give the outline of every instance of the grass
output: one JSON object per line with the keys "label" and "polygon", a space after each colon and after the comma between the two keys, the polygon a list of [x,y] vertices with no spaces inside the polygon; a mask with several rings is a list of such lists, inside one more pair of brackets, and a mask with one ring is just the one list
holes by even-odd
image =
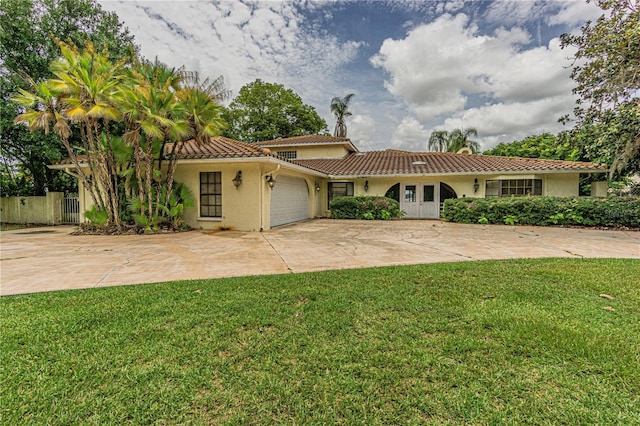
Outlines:
{"label": "grass", "polygon": [[[640,260],[544,259],[426,265],[169,283],[8,297],[1,298],[0,340],[1,424],[555,424],[640,424]],[[612,301],[600,297],[601,292],[616,297]]]}

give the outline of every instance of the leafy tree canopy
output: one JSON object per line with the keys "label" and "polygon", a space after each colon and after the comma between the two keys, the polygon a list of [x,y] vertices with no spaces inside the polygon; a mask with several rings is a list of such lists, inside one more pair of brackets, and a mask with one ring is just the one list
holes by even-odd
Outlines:
{"label": "leafy tree canopy", "polygon": [[319,116],[314,108],[303,103],[299,95],[281,85],[267,82],[258,79],[242,87],[238,95],[231,103],[223,115],[228,127],[223,136],[246,142],[252,142],[327,132],[327,123]]}
{"label": "leafy tree canopy", "polygon": [[67,42],[69,40],[75,45],[82,47],[90,40],[99,51],[106,47],[112,59],[119,59],[132,54],[133,37],[120,21],[115,13],[104,11],[100,5],[91,0],[3,0],[0,4],[0,59],[9,74],[23,73],[37,81],[51,77],[49,64],[60,56],[60,52],[55,39]]}
{"label": "leafy tree canopy", "polygon": [[114,13],[106,12],[92,0],[1,0],[0,5],[0,60],[2,67],[0,74],[0,154],[4,166],[2,170],[2,194],[7,195],[43,195],[46,188],[56,191],[75,192],[74,181],[61,172],[49,170],[46,165],[67,155],[65,148],[57,135],[40,132],[30,133],[23,125],[13,125],[13,118],[20,112],[18,106],[10,99],[19,88],[28,89],[29,85],[25,78],[38,82],[53,77],[48,64],[60,57],[60,50],[55,40],[71,41],[79,46],[83,46],[90,40],[100,49],[106,48],[112,59],[121,58],[134,54],[132,47],[133,37]]}
{"label": "leafy tree canopy", "polygon": [[509,143],[501,143],[492,149],[483,152],[484,155],[490,155],[529,158],[552,159],[574,161],[580,160],[580,150],[570,146],[569,140],[560,141],[555,135],[548,133],[544,133],[536,136],[530,136],[522,140],[516,141]]}
{"label": "leafy tree canopy", "polygon": [[[577,84],[573,92],[580,96],[574,112],[578,125],[572,133],[576,141],[594,146],[585,147],[585,151],[593,151],[596,156],[610,150],[607,161],[612,167],[612,173],[638,171],[637,166],[640,155],[640,52],[640,10],[636,0],[594,0],[604,13],[595,23],[587,22],[578,34],[564,34],[561,38],[563,47],[572,46],[576,48],[575,61],[571,75]],[[569,122],[569,117],[565,116],[560,121]]]}

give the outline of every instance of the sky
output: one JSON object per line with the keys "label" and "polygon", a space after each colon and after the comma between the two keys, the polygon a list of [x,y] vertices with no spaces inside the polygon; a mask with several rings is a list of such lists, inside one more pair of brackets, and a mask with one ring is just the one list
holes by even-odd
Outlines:
{"label": "sky", "polygon": [[474,127],[483,150],[544,132],[556,133],[567,128],[557,122],[561,116],[571,113],[575,105],[570,74],[572,48],[560,49],[560,34],[576,32],[588,20],[595,20],[602,12],[594,4],[581,0],[449,0],[445,1],[375,0],[287,0],[277,1],[261,0],[184,1],[98,0],[105,10],[114,11],[134,35],[142,55],[150,59],[156,58],[171,66],[199,72],[201,77],[224,77],[227,88],[236,96],[242,86],[257,79],[282,85],[294,91],[326,120],[331,133],[336,122],[330,110],[331,98],[354,93],[349,109],[353,115],[347,119],[348,136],[360,150],[400,149],[426,151],[431,131]]}

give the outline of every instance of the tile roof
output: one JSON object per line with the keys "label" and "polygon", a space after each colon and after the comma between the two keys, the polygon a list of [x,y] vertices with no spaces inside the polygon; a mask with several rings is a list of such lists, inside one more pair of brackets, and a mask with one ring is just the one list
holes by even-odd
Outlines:
{"label": "tile roof", "polygon": [[[180,159],[194,159],[217,158],[257,157],[262,157],[271,155],[269,150],[246,143],[223,137],[212,137],[208,143],[200,144],[196,143],[195,140],[190,140],[183,143],[182,149],[178,157]],[[172,144],[168,144],[165,148],[165,152],[170,152]]]}
{"label": "tile roof", "polygon": [[351,176],[413,174],[493,173],[512,172],[572,171],[595,172],[606,172],[606,167],[594,163],[492,156],[465,154],[426,152],[410,152],[389,149],[384,151],[373,151],[358,153],[352,153],[341,159],[309,159],[291,160],[295,163],[332,176]]}
{"label": "tile roof", "polygon": [[[250,144],[219,136],[220,137],[212,137],[207,143],[201,144],[196,143],[195,140],[191,140],[183,142],[183,146],[178,158],[181,159],[201,159],[224,158],[257,157],[276,156],[271,153],[269,149],[255,146]],[[70,157],[53,163],[61,165],[73,164]],[[173,144],[167,144],[164,151],[168,153],[171,151]],[[80,162],[86,161],[86,156],[77,156]]]}
{"label": "tile roof", "polygon": [[254,142],[253,145],[266,147],[273,146],[309,145],[316,144],[320,145],[323,144],[346,144],[352,146],[357,152],[357,150],[349,138],[343,137],[337,137],[322,135],[305,135],[295,137],[285,138],[263,141]]}
{"label": "tile roof", "polygon": [[[390,149],[383,151],[353,152],[342,158],[326,159],[306,159],[288,160],[275,155],[267,148],[222,137],[212,137],[208,143],[198,145],[193,139],[184,143],[179,159],[247,158],[256,157],[273,157],[282,161],[298,165],[331,176],[357,176],[431,174],[537,172],[559,172],[568,171],[591,172],[607,172],[606,166],[593,163],[493,156],[466,154],[403,151]],[[70,157],[53,164],[62,165],[73,165]],[[340,139],[345,141],[349,139],[320,136],[318,138]],[[315,139],[305,136],[291,139]],[[168,152],[171,148],[171,143],[164,147]],[[77,156],[82,163],[84,156]]]}

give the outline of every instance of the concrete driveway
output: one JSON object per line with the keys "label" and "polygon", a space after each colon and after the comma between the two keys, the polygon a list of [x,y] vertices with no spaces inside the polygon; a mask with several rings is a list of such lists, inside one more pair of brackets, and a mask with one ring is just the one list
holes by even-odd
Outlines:
{"label": "concrete driveway", "polygon": [[220,232],[194,231],[176,234],[105,236],[70,236],[74,228],[66,226],[22,229],[1,232],[0,294],[5,295],[166,281],[311,271],[391,265],[516,258],[563,257],[593,257],[640,258],[640,232],[517,226],[467,225],[436,221],[414,220],[379,222],[320,219],[284,227],[266,232]]}

